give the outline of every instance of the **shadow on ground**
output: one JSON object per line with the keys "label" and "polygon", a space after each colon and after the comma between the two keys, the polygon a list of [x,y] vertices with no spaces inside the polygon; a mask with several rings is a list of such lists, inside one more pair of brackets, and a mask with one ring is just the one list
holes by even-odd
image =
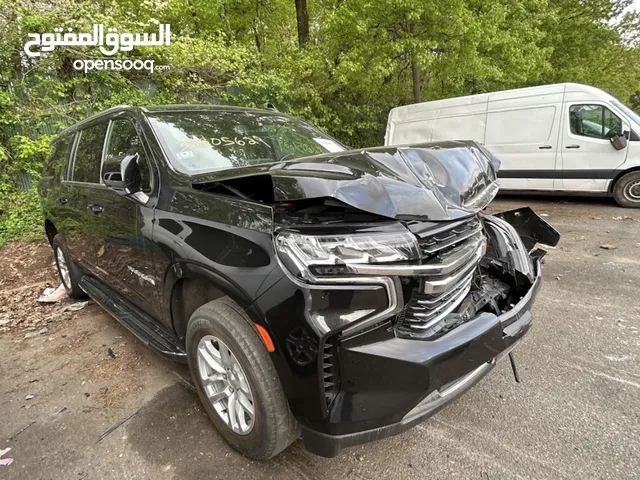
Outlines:
{"label": "shadow on ground", "polygon": [[182,384],[175,384],[162,390],[149,402],[126,424],[127,440],[129,445],[144,461],[154,465],[161,471],[172,472],[175,478],[186,479],[226,477],[225,478],[248,475],[252,478],[279,478],[283,475],[298,478],[315,478],[318,467],[330,460],[312,456],[303,449],[301,441],[297,441],[282,454],[274,459],[264,462],[253,461],[237,453],[228,446],[210,422],[195,393]]}

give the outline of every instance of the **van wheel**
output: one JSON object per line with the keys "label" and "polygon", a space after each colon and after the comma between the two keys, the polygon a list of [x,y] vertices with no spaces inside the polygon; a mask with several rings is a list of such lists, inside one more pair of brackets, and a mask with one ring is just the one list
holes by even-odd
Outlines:
{"label": "van wheel", "polygon": [[87,295],[79,286],[79,282],[82,277],[82,273],[71,259],[65,246],[64,245],[60,234],[56,234],[52,241],[52,247],[54,252],[54,256],[58,272],[61,280],[67,291],[70,298],[75,299],[85,298]]}
{"label": "van wheel", "polygon": [[288,405],[277,374],[267,351],[251,321],[240,306],[226,296],[210,302],[197,309],[189,320],[186,336],[187,357],[191,375],[196,385],[198,394],[211,420],[227,443],[246,456],[261,460],[271,458],[283,450],[298,437],[297,425]]}
{"label": "van wheel", "polygon": [[618,180],[614,186],[613,192],[615,200],[620,206],[632,208],[640,208],[640,171],[635,171],[624,175]]}

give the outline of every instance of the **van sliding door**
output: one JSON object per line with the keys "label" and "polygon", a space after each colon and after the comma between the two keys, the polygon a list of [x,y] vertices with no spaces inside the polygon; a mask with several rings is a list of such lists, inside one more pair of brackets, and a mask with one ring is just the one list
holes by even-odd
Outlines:
{"label": "van sliding door", "polygon": [[499,173],[501,190],[550,190],[558,186],[556,179],[556,158],[558,147],[558,137],[560,126],[560,114],[562,94],[558,95],[542,95],[534,97],[497,100],[489,102],[489,110],[487,116],[486,145],[503,163]]}

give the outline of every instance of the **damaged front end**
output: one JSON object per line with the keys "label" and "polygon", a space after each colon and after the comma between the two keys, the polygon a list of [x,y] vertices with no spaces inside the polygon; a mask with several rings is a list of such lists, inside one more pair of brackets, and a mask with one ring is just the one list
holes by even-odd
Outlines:
{"label": "damaged front end", "polygon": [[282,298],[264,300],[264,310],[279,302],[284,306],[268,323],[283,330],[289,362],[302,380],[316,375],[317,384],[289,396],[289,402],[300,423],[306,449],[323,456],[334,456],[344,447],[382,438],[406,430],[458,396],[486,374],[526,334],[532,322],[531,305],[540,285],[543,250],[535,249],[536,242],[555,246],[560,234],[527,207],[494,215],[482,213],[497,192],[497,160],[481,146],[472,142],[450,142],[417,146],[380,148],[303,158],[266,167],[255,173],[197,186],[220,193],[225,189],[246,199],[271,204],[274,214],[274,250],[285,277],[277,290]]}
{"label": "damaged front end", "polygon": [[[531,307],[540,285],[543,250],[528,247],[533,239],[551,246],[558,244],[559,234],[528,207],[496,215],[477,213],[464,219],[445,222],[399,222],[350,226],[332,224],[330,233],[321,226],[285,227],[276,238],[276,247],[283,269],[305,296],[304,316],[319,338],[319,379],[325,415],[322,421],[301,425],[306,449],[320,455],[334,457],[341,449],[404,431],[435,412],[472,386],[492,369],[498,359],[508,354],[529,329],[532,322]],[[517,219],[515,227],[504,218]]]}
{"label": "damaged front end", "polygon": [[[398,316],[395,328],[398,337],[430,340],[443,335],[483,312],[502,315],[512,308],[531,290],[540,274],[539,261],[544,254],[544,250],[528,251],[518,232],[507,222],[498,216],[478,214],[470,219],[434,227],[422,225],[415,229],[421,252],[421,265],[414,270],[415,276],[402,278],[403,292],[408,300]],[[544,222],[528,208],[512,212],[520,217],[528,216],[528,222]],[[545,244],[555,245],[560,237],[557,233],[545,228]]]}
{"label": "damaged front end", "polygon": [[531,289],[539,275],[539,260],[544,252],[531,250],[536,241],[555,246],[559,239],[558,233],[528,208],[493,216],[480,213],[497,194],[499,160],[476,142],[443,142],[415,146],[378,148],[305,158],[268,168],[274,193],[276,237],[276,251],[286,273],[304,288],[315,291],[315,285],[377,284],[386,290],[388,304],[382,310],[378,308],[330,312],[317,310],[312,293],[307,294],[309,321],[319,335],[344,328],[343,334],[354,334],[379,320],[394,315],[394,333],[401,338],[429,340],[436,339],[483,312],[501,315],[514,305]]}
{"label": "damaged front end", "polygon": [[[276,236],[276,247],[285,272],[303,288],[307,289],[307,314],[309,322],[320,336],[339,331],[343,335],[351,335],[367,329],[379,320],[394,316],[392,322],[397,338],[435,340],[482,313],[502,315],[509,311],[537,285],[540,275],[540,261],[545,252],[540,249],[527,248],[518,231],[502,217],[517,218],[521,225],[527,225],[526,234],[531,235],[533,224],[537,241],[553,246],[557,244],[560,234],[527,207],[497,215],[475,214],[465,219],[447,222],[408,222],[350,225],[332,221],[327,225],[307,225],[297,228],[289,226]],[[368,308],[353,308],[349,311],[323,309],[314,292],[319,285],[324,299],[334,287],[342,289],[348,284],[364,286],[377,284],[386,290],[387,301]],[[280,213],[290,221],[296,217]],[[532,237],[524,236],[529,244]]]}

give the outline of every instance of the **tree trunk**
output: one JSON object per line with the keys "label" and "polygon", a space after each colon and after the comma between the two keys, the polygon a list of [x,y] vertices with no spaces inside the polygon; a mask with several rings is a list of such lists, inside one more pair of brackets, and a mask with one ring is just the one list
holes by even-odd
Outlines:
{"label": "tree trunk", "polygon": [[260,29],[260,14],[261,0],[257,0],[256,3],[255,15],[253,21],[253,30],[256,47],[258,52],[261,53],[263,52],[263,46],[261,41],[259,27]]}
{"label": "tree trunk", "polygon": [[258,30],[256,29],[259,27],[255,26],[254,27],[254,37],[257,50],[260,54],[261,52],[262,54],[263,48]]}
{"label": "tree trunk", "polygon": [[[411,70],[412,76],[413,92],[414,102],[418,104],[421,100],[421,93],[420,76],[419,67],[416,58],[417,56],[415,51],[411,51]],[[416,37],[416,24],[411,21],[407,29],[410,33],[412,37]]]}
{"label": "tree trunk", "polygon": [[412,61],[411,64],[412,79],[413,87],[413,95],[415,104],[421,102],[421,91],[420,78],[418,64],[414,61]]}
{"label": "tree trunk", "polygon": [[194,24],[194,32],[197,36],[199,34],[200,30],[200,22],[194,5],[192,1],[188,0],[188,3],[190,11]]}
{"label": "tree trunk", "polygon": [[307,42],[309,37],[309,18],[307,4],[307,0],[295,0],[296,16],[297,21],[298,41],[300,47],[304,46]]}

